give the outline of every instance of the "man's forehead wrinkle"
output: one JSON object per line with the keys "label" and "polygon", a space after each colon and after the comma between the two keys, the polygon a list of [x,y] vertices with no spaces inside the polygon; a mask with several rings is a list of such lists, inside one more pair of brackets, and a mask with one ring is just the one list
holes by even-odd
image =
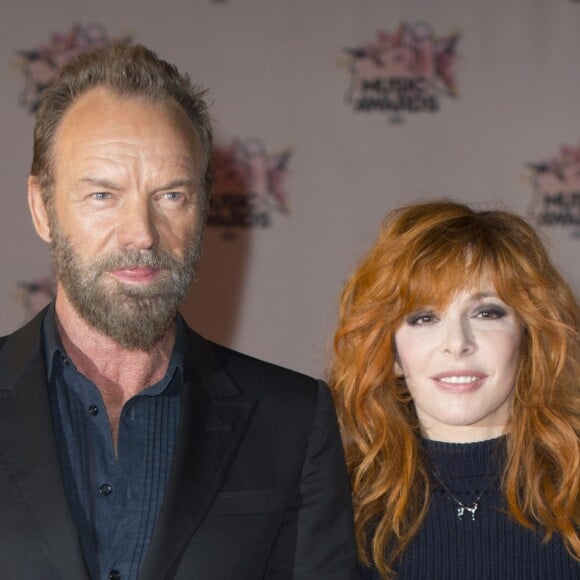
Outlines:
{"label": "man's forehead wrinkle", "polygon": [[135,174],[126,168],[120,166],[119,170],[107,171],[103,175],[98,172],[90,171],[80,177],[77,182],[80,187],[85,186],[100,187],[115,191],[119,191],[134,184],[138,187],[145,187],[153,192],[178,188],[183,188],[196,189],[199,185],[199,178],[194,171],[178,170],[167,173],[162,170],[150,171],[147,176],[143,176],[138,173]]}
{"label": "man's forehead wrinkle", "polygon": [[[116,162],[121,163],[134,160],[139,161],[145,161],[149,164],[157,161],[179,165],[190,166],[193,159],[194,152],[186,148],[176,148],[174,143],[159,141],[152,143],[147,143],[147,147],[144,147],[143,141],[139,140],[130,141],[126,140],[108,140],[85,145],[87,148],[86,158],[91,159]],[[73,142],[70,146],[74,146]]]}
{"label": "man's forehead wrinkle", "polygon": [[64,116],[55,135],[53,173],[54,179],[64,185],[63,179],[71,186],[81,189],[87,184],[105,188],[119,190],[133,188],[149,192],[158,191],[170,186],[186,186],[198,190],[202,187],[205,162],[199,158],[199,144],[196,137],[183,122],[183,113],[169,104],[152,103],[131,99],[110,99],[108,93],[96,92],[81,97]]}
{"label": "man's forehead wrinkle", "polygon": [[79,161],[81,165],[80,171],[84,174],[81,178],[82,181],[107,181],[107,174],[123,175],[135,172],[144,175],[159,176],[167,174],[163,180],[173,182],[194,182],[198,173],[192,159],[187,154],[168,154],[165,150],[141,152],[137,150],[133,151],[125,149],[126,150],[104,151],[94,155],[90,153],[83,155]]}
{"label": "man's forehead wrinkle", "polygon": [[85,177],[81,177],[79,181],[81,183],[85,183],[91,185],[101,185],[107,187],[113,188],[117,187],[115,183],[109,179],[100,177],[92,177],[89,176]]}

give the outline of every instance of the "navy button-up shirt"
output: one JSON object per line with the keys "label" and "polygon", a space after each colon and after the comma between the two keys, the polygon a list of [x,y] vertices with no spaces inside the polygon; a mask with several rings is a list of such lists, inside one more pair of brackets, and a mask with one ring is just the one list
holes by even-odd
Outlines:
{"label": "navy button-up shirt", "polygon": [[116,456],[107,414],[101,395],[97,387],[76,369],[64,350],[56,329],[54,308],[51,304],[43,321],[43,341],[53,419],[66,492],[73,517],[77,525],[87,565],[94,580],[106,580],[112,577],[123,580],[136,579],[150,541],[163,498],[173,456],[179,419],[186,344],[185,323],[179,318],[175,345],[166,374],[161,381],[148,387],[126,403],[121,414],[118,435],[118,452]]}

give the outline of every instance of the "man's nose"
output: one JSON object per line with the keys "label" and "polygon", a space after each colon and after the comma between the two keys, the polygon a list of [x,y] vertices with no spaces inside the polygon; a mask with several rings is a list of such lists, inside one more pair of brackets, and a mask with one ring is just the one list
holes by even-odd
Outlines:
{"label": "man's nose", "polygon": [[140,199],[133,201],[128,199],[123,206],[117,227],[117,236],[121,247],[141,250],[150,249],[158,244],[158,235],[154,211],[147,200]]}
{"label": "man's nose", "polygon": [[444,331],[443,348],[444,352],[457,356],[464,356],[475,352],[477,348],[475,337],[469,321],[465,319],[446,321]]}

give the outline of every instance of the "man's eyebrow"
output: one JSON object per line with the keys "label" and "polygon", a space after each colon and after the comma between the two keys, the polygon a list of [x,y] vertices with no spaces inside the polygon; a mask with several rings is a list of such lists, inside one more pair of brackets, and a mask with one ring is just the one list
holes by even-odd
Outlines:
{"label": "man's eyebrow", "polygon": [[84,177],[79,180],[79,182],[108,189],[116,190],[121,189],[119,185],[105,178],[95,178],[90,176],[88,177]]}
{"label": "man's eyebrow", "polygon": [[173,188],[186,187],[197,187],[199,184],[199,180],[195,178],[180,178],[172,181],[160,187],[156,188],[157,191],[164,190],[168,190]]}
{"label": "man's eyebrow", "polygon": [[[173,188],[186,187],[197,187],[199,184],[197,178],[180,178],[171,181],[161,186],[156,188],[156,191],[168,190]],[[120,185],[105,178],[97,178],[88,176],[80,179],[79,182],[82,183],[113,190],[117,190],[122,189]]]}

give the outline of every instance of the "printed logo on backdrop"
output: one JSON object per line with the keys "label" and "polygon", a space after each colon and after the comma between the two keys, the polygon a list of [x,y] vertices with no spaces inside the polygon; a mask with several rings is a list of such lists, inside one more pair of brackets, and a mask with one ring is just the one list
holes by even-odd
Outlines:
{"label": "printed logo on backdrop", "polygon": [[278,216],[287,215],[290,211],[288,196],[285,185],[288,174],[288,166],[293,151],[289,148],[276,152],[269,152],[261,138],[250,137],[244,139],[236,138],[228,148],[215,148],[213,157],[214,171],[214,182],[207,222],[208,226],[223,229],[224,236],[230,238],[235,237],[236,232],[241,230],[269,228]]}
{"label": "printed logo on backdrop", "polygon": [[17,55],[17,61],[16,65],[24,75],[25,85],[19,97],[20,102],[30,113],[34,113],[39,106],[41,95],[54,79],[59,69],[82,52],[96,47],[108,41],[113,40],[129,41],[132,37],[128,36],[113,39],[109,37],[104,26],[98,24],[78,25],[73,26],[67,34],[53,33],[49,42],[28,50],[18,50]]}
{"label": "printed logo on backdrop", "polygon": [[345,99],[356,112],[389,114],[391,122],[402,122],[407,114],[434,113],[440,109],[442,99],[458,97],[458,89],[454,70],[457,59],[457,47],[460,37],[458,31],[438,37],[427,23],[401,23],[395,31],[379,30],[374,41],[360,47],[343,49],[347,60],[342,62],[349,70],[350,83],[346,91]]}
{"label": "printed logo on backdrop", "polygon": [[569,229],[571,235],[580,238],[580,145],[575,147],[562,146],[558,156],[546,161],[528,164],[532,171],[531,181],[533,190],[533,194],[531,211],[533,218],[538,225]]}

